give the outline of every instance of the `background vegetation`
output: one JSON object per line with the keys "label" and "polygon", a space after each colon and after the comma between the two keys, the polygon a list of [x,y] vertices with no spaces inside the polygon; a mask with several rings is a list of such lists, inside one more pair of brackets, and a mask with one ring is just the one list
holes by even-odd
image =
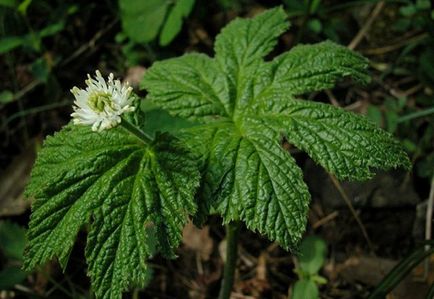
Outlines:
{"label": "background vegetation", "polygon": [[[430,1],[418,0],[377,1],[287,0],[282,1],[226,0],[150,0],[144,1],[0,0],[0,266],[0,298],[92,298],[83,258],[84,237],[72,254],[72,261],[63,275],[55,261],[29,275],[20,270],[30,201],[23,199],[22,192],[36,153],[44,137],[69,122],[73,97],[69,90],[75,85],[82,86],[86,74],[98,69],[105,74],[111,72],[137,86],[146,68],[155,61],[193,51],[212,53],[212,43],[217,32],[235,16],[251,16],[269,7],[284,5],[293,26],[280,40],[274,55],[287,50],[299,43],[312,43],[329,39],[354,49],[371,60],[372,83],[362,87],[346,81],[340,83],[336,89],[310,95],[311,100],[325,102],[366,115],[401,140],[413,163],[412,173],[395,172],[381,173],[367,183],[340,183],[320,170],[303,154],[295,152],[297,160],[303,168],[313,198],[309,220],[308,235],[322,236],[307,239],[312,245],[300,248],[317,248],[313,255],[320,259],[312,265],[294,257],[277,246],[246,231],[241,232],[241,246],[234,298],[286,298],[304,288],[319,290],[321,298],[365,298],[394,265],[426,238],[426,231],[431,229],[432,217],[426,207],[433,201],[432,180],[434,172],[434,11]],[[135,298],[213,298],[217,295],[221,275],[224,232],[220,227],[220,219],[214,217],[201,231],[189,225],[184,232],[184,244],[179,250],[180,259],[169,261],[156,257],[153,263],[154,272],[148,288],[129,294]],[[393,298],[423,298],[434,280],[430,259],[417,268],[395,290]],[[157,128],[173,125],[166,116],[153,111],[151,124]]]}

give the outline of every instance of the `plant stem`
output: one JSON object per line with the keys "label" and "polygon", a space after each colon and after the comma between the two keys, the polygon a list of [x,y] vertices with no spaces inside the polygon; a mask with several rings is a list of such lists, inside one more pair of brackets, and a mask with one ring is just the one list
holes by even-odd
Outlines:
{"label": "plant stem", "polygon": [[407,121],[417,118],[427,116],[434,113],[434,107],[433,107],[431,108],[430,108],[412,113],[406,115],[399,118],[398,119],[398,123],[406,122]]}
{"label": "plant stem", "polygon": [[122,118],[122,120],[120,124],[125,130],[137,137],[144,142],[144,143],[149,144],[153,142],[153,139],[148,135],[144,132],[132,124],[128,121],[126,119]]}
{"label": "plant stem", "polygon": [[234,281],[234,277],[236,266],[237,257],[238,249],[238,239],[240,228],[240,224],[237,220],[226,225],[226,261],[224,267],[224,273],[219,295],[219,299],[229,299],[232,289]]}

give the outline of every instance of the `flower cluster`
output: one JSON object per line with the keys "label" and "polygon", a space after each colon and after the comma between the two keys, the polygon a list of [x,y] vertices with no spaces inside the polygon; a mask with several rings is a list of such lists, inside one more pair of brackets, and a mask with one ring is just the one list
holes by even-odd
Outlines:
{"label": "flower cluster", "polygon": [[91,125],[93,131],[100,131],[112,128],[118,125],[121,121],[121,115],[126,112],[131,112],[135,110],[133,103],[133,98],[131,95],[132,89],[128,84],[123,84],[118,80],[114,80],[113,74],[110,74],[107,81],[102,77],[101,72],[97,71],[94,79],[89,75],[85,82],[87,86],[85,90],[74,86],[71,90],[75,98],[74,105],[74,111],[71,115],[75,124]]}

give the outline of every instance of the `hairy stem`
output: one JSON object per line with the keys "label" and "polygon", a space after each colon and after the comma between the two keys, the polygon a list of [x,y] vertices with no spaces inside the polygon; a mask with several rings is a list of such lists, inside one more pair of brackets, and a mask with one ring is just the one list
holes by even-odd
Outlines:
{"label": "hairy stem", "polygon": [[238,249],[238,239],[240,228],[240,223],[236,221],[230,223],[226,225],[226,260],[224,268],[224,273],[219,295],[219,299],[229,299],[232,289],[234,281],[234,277],[236,266],[237,257]]}
{"label": "hairy stem", "polygon": [[144,143],[149,144],[153,142],[153,140],[151,137],[128,121],[126,119],[122,118],[122,120],[120,124],[124,129],[133,135],[137,137],[144,142]]}

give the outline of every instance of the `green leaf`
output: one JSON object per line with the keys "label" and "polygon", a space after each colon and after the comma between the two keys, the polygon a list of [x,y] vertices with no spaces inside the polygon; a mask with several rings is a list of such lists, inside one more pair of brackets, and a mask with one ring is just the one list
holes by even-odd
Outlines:
{"label": "green leaf", "polygon": [[0,39],[0,54],[6,53],[15,49],[22,46],[27,46],[31,48],[36,51],[40,51],[40,41],[42,38],[56,34],[64,28],[64,22],[59,22],[57,23],[51,24],[39,31],[20,36],[7,36]]}
{"label": "green leaf", "polygon": [[23,253],[25,245],[26,240],[25,235],[25,229],[13,223],[6,221],[0,221],[0,248],[6,258],[18,261],[20,261],[23,259]]}
{"label": "green leaf", "polygon": [[157,35],[164,21],[170,2],[165,0],[148,0],[144,1],[128,0],[119,0],[119,4],[121,11],[121,17],[123,29],[130,39],[138,43],[146,43],[153,40]]}
{"label": "green leaf", "polygon": [[12,266],[11,267],[7,267],[2,269],[0,272],[0,290],[10,289],[14,287],[15,285],[20,283],[23,282],[27,275],[24,271],[19,268],[21,267]]}
{"label": "green leaf", "polygon": [[8,90],[4,90],[0,92],[0,103],[2,104],[6,104],[14,101],[14,95],[12,91]]}
{"label": "green leaf", "polygon": [[327,251],[327,246],[325,242],[321,238],[314,236],[307,236],[301,243],[300,248],[300,252],[298,258],[301,270],[308,275],[313,276],[321,269],[324,264]]}
{"label": "green leaf", "polygon": [[193,53],[195,54],[187,54],[181,57],[154,63],[153,67],[146,72],[142,85],[146,87],[150,93],[149,99],[154,101],[159,106],[173,115],[193,120],[205,121],[207,119],[215,119],[219,117],[228,117],[231,110],[233,109],[228,101],[228,90],[225,80],[224,75],[215,64],[214,61],[205,55]]}
{"label": "green leaf", "polygon": [[381,109],[374,105],[369,105],[367,109],[367,115],[366,113],[367,118],[371,120],[373,122],[378,126],[381,126],[383,121],[383,119]]}
{"label": "green leaf", "polygon": [[[307,188],[302,179],[302,173],[292,157],[280,146],[278,133],[263,128],[261,123],[255,119],[251,119],[246,124],[246,134],[241,136],[232,124],[197,127],[186,131],[182,139],[203,156],[202,164],[204,176],[200,192],[199,211],[206,215],[208,210],[215,210],[224,217],[224,224],[234,220],[243,220],[249,229],[258,231],[262,234],[266,234],[269,239],[278,241],[286,250],[295,246],[304,231],[309,195]],[[196,221],[201,224],[201,218]]]}
{"label": "green leaf", "polygon": [[196,165],[188,153],[177,140],[166,134],[158,136],[153,144],[147,145],[120,128],[98,133],[92,132],[89,127],[69,125],[52,137],[48,137],[37,159],[26,194],[35,197],[28,233],[29,242],[25,254],[25,269],[30,269],[56,256],[64,268],[78,232],[87,222],[91,225],[86,248],[86,258],[93,288],[99,298],[120,298],[122,292],[132,286],[142,286],[148,279],[148,270],[145,261],[155,253],[155,248],[168,257],[174,257],[176,248],[181,239],[183,227],[187,220],[188,215],[193,215],[197,207],[192,196],[198,184],[198,175]]}
{"label": "green leaf", "polygon": [[0,39],[0,54],[3,54],[8,52],[12,50],[21,46],[26,43],[26,39],[25,36],[10,36],[8,37],[4,37]]}
{"label": "green leaf", "polygon": [[348,112],[330,105],[292,99],[282,95],[279,99],[276,94],[274,98],[270,96],[268,104],[268,112],[264,112],[261,117],[273,127],[286,135],[290,143],[308,153],[311,158],[340,179],[361,180],[370,179],[373,175],[372,170],[378,168],[388,169],[402,166],[408,169],[411,164],[406,154],[403,150],[399,142],[394,139],[391,134],[377,127],[363,116]]}
{"label": "green leaf", "polygon": [[221,65],[227,68],[229,72],[250,66],[254,61],[262,58],[266,55],[273,49],[277,42],[278,37],[289,28],[289,22],[286,21],[287,17],[283,9],[280,6],[279,8],[268,10],[252,19],[236,19],[226,26],[216,38],[215,45],[216,59]]}
{"label": "green leaf", "polygon": [[45,37],[54,35],[64,29],[65,25],[64,21],[59,21],[61,22],[54,23],[47,26],[37,33],[41,39]]}
{"label": "green leaf", "polygon": [[312,31],[317,34],[319,34],[322,30],[322,24],[320,20],[315,18],[316,19],[309,20],[307,24],[307,27]]}
{"label": "green leaf", "polygon": [[314,281],[310,280],[300,280],[295,283],[295,284],[293,288],[292,295],[291,299],[315,299],[319,298],[319,291],[317,286]]}
{"label": "green leaf", "polygon": [[18,5],[17,9],[21,14],[25,15],[27,14],[27,10],[30,5],[31,5],[32,1],[33,0],[24,0]]}
{"label": "green leaf", "polygon": [[193,7],[195,0],[177,0],[174,6],[171,10],[163,27],[160,36],[160,45],[165,46],[169,44],[175,37],[180,31],[182,27],[182,20],[189,15]]}
{"label": "green leaf", "polygon": [[277,57],[267,65],[271,86],[267,89],[275,89],[293,95],[300,95],[310,92],[322,90],[334,87],[337,80],[349,75],[356,81],[362,83],[366,83],[370,81],[370,77],[366,73],[367,64],[367,59],[351,51],[344,47],[329,41],[324,42],[312,45],[300,45],[295,47],[290,51],[283,54]]}
{"label": "green leaf", "polygon": [[156,108],[144,112],[144,117],[145,121],[142,127],[142,130],[152,136],[159,132],[168,132],[176,136],[179,132],[186,128],[192,127],[196,124],[179,117],[175,117],[171,116],[168,112],[160,108]]}
{"label": "green leaf", "polygon": [[17,1],[15,0],[0,0],[0,6],[8,7],[13,8],[15,8],[17,5]]}
{"label": "green leaf", "polygon": [[235,220],[243,220],[250,229],[256,230],[281,244],[286,249],[294,248],[301,237],[305,228],[309,194],[302,177],[302,172],[287,151],[282,148],[281,143],[284,139],[308,153],[312,158],[340,178],[366,179],[371,176],[371,168],[384,168],[409,165],[408,158],[391,135],[379,129],[365,118],[328,105],[298,100],[295,96],[331,87],[342,77],[350,76],[362,84],[370,80],[366,72],[368,64],[365,58],[341,46],[328,42],[312,45],[299,46],[269,62],[263,60],[277,42],[278,36],[289,27],[284,11],[279,7],[265,12],[252,19],[237,19],[224,28],[215,40],[215,58],[193,53],[156,63],[145,73],[142,85],[148,92],[148,99],[174,116],[200,121],[203,125],[184,129],[181,138],[195,153],[202,172],[202,180],[198,195],[198,213],[194,219],[201,224],[209,213],[219,213],[225,223]]}

